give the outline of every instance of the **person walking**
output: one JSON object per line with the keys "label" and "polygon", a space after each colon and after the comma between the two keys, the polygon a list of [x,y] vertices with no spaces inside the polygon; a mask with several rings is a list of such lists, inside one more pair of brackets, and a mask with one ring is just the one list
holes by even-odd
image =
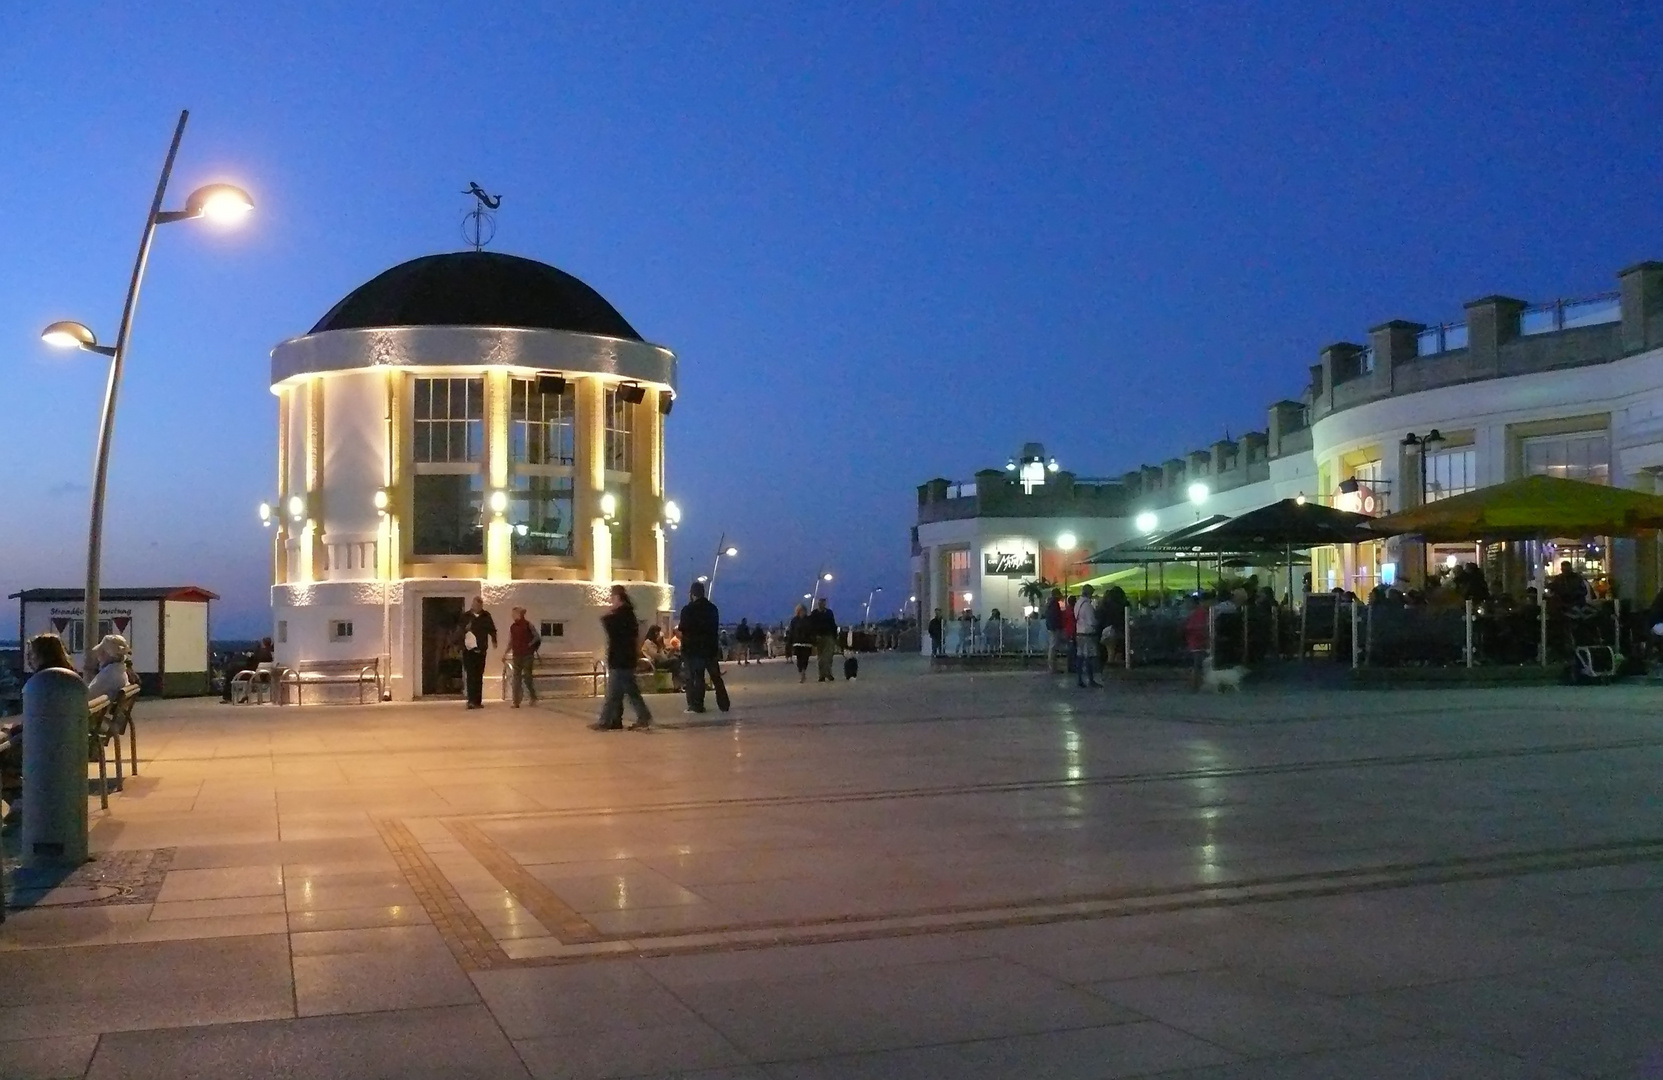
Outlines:
{"label": "person walking", "polygon": [[748,665],[753,634],[747,619],[742,618],[734,633],[735,649],[737,661],[741,666]]}
{"label": "person walking", "polygon": [[612,585],[610,592],[610,611],[601,619],[607,642],[606,656],[607,688],[598,722],[590,726],[596,730],[614,730],[623,728],[623,707],[626,698],[630,703],[636,718],[630,730],[644,730],[651,726],[651,715],[641,694],[636,677],[636,666],[641,654],[639,621],[626,589],[620,585]]}
{"label": "person walking", "polygon": [[1065,653],[1065,666],[1067,641],[1064,635],[1063,595],[1060,589],[1053,588],[1044,613],[1045,625],[1049,635],[1046,657],[1048,671],[1055,674],[1057,670],[1056,661],[1059,653]]}
{"label": "person walking", "polygon": [[707,674],[713,675],[713,681],[720,679],[718,664],[720,652],[719,609],[707,597],[705,583],[695,581],[690,587],[690,601],[680,612],[678,630],[681,640],[681,652],[686,670],[684,681],[688,712],[703,713]]}
{"label": "person walking", "polygon": [[512,707],[520,709],[522,701],[522,689],[532,705],[538,703],[534,682],[535,658],[541,644],[541,638],[537,630],[528,619],[526,607],[518,606],[511,609],[513,617],[509,630],[509,644],[512,684]]}
{"label": "person walking", "polygon": [[476,595],[459,622],[463,649],[462,656],[468,709],[483,708],[483,679],[488,648],[497,644],[497,630],[491,615],[484,607],[482,598]]}
{"label": "person walking", "polygon": [[1077,685],[1081,688],[1101,686],[1096,677],[1098,666],[1098,651],[1100,639],[1099,617],[1094,600],[1094,587],[1088,584],[1081,587],[1081,595],[1074,608],[1075,649],[1077,668]]}
{"label": "person walking", "polygon": [[818,682],[835,682],[832,672],[838,626],[837,619],[829,607],[827,599],[823,597],[817,600],[815,608],[808,617],[810,633],[813,639],[818,663]]}
{"label": "person walking", "polygon": [[931,657],[945,656],[944,639],[944,626],[941,608],[935,608],[933,617],[928,623],[928,634],[931,645]]}
{"label": "person walking", "polygon": [[814,647],[813,634],[806,608],[801,604],[797,604],[786,631],[787,645],[798,670],[800,683],[806,682],[806,672]]}

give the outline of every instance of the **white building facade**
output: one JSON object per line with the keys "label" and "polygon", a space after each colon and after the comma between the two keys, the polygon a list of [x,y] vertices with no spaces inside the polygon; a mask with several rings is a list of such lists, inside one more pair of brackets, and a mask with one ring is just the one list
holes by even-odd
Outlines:
{"label": "white building facade", "polygon": [[[395,267],[348,295],[306,335],[283,342],[272,352],[272,391],[279,398],[278,481],[267,519],[273,530],[273,640],[277,663],[377,659],[394,701],[461,693],[456,620],[474,596],[482,597],[505,641],[512,606],[524,606],[545,636],[545,652],[602,654],[600,619],[611,584],[626,585],[644,621],[652,621],[672,606],[665,559],[664,424],[675,398],[676,356],[644,340],[606,301],[581,281],[542,263],[497,253],[464,252],[424,257]],[[487,669],[488,690],[501,675],[495,654]]]}
{"label": "white building facade", "polygon": [[[1082,480],[1065,471],[1050,472],[1041,486],[1023,485],[1018,464],[983,471],[964,484],[938,478],[921,486],[912,549],[913,587],[924,619],[937,607],[950,618],[967,606],[984,620],[996,606],[1007,619],[1023,610],[1020,582],[1038,576],[1057,582],[1099,575],[1107,568],[1080,563],[1092,553],[1147,533],[1171,531],[1211,514],[1236,515],[1284,498],[1299,496],[1366,513],[1384,513],[1537,473],[1663,492],[1663,262],[1646,262],[1620,272],[1617,291],[1581,301],[1535,305],[1496,295],[1466,304],[1464,322],[1432,326],[1396,320],[1371,329],[1367,345],[1343,342],[1324,348],[1301,397],[1271,405],[1266,428],[1109,479]],[[1312,588],[1366,592],[1377,584],[1420,583],[1428,565],[1491,560],[1487,569],[1513,584],[1531,580],[1548,564],[1568,558],[1609,581],[1618,594],[1644,604],[1663,583],[1663,555],[1654,539],[1608,543],[1601,538],[1564,538],[1508,555],[1514,563],[1495,566],[1496,553],[1454,546],[1425,551],[1413,540],[1314,552]],[[1016,563],[999,558],[1006,550],[1024,554]]]}

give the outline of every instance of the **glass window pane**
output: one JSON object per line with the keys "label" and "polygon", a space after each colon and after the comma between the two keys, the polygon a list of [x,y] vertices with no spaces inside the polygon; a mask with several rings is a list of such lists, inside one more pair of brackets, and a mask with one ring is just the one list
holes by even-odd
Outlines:
{"label": "glass window pane", "polygon": [[570,477],[516,477],[511,488],[509,518],[512,529],[513,550],[518,554],[568,556],[572,554],[573,489]]}
{"label": "glass window pane", "polygon": [[483,379],[465,380],[466,404],[466,418],[473,420],[482,420],[484,416],[484,384]]}
{"label": "glass window pane", "polygon": [[484,480],[477,474],[454,474],[446,475],[418,474],[414,479],[413,536],[411,541],[416,555],[481,555],[484,549],[481,516]]}
{"label": "glass window pane", "polygon": [[423,420],[431,418],[432,386],[432,379],[417,379],[415,383],[414,400],[414,415],[416,419]]}

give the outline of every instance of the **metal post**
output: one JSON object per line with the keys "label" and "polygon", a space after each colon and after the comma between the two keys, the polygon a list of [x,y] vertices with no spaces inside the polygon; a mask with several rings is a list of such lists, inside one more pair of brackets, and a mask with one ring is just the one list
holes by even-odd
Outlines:
{"label": "metal post", "polygon": [[1545,668],[1548,664],[1547,648],[1548,636],[1548,621],[1546,587],[1538,587],[1539,625],[1539,665]]}
{"label": "metal post", "polygon": [[83,674],[89,678],[94,672],[94,652],[98,643],[98,618],[103,514],[108,462],[113,433],[116,403],[133,320],[145,270],[166,189],[188,119],[188,111],[182,109],[144,227],[112,355],[101,419],[95,460],[87,554],[87,565],[84,601]]}
{"label": "metal post", "polygon": [[1474,617],[1475,609],[1473,601],[1469,599],[1465,603],[1465,666],[1471,670],[1475,665],[1474,632]]}
{"label": "metal post", "polygon": [[1123,613],[1124,623],[1124,631],[1122,647],[1123,655],[1123,666],[1125,670],[1130,670],[1132,665],[1131,658],[1131,641],[1132,609],[1129,603]]}
{"label": "metal post", "polygon": [[1352,601],[1350,606],[1352,652],[1352,666],[1354,670],[1361,667],[1362,645],[1360,638],[1361,617],[1358,610],[1359,606],[1358,602]]}

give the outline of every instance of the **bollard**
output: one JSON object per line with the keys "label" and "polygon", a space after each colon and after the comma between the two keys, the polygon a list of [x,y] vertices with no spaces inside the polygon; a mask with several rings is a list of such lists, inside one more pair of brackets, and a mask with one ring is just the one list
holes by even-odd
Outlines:
{"label": "bollard", "polygon": [[77,865],[88,860],[87,758],[88,754],[88,711],[86,686],[73,671],[55,668],[33,673],[23,689],[23,778],[21,860],[25,867]]}

